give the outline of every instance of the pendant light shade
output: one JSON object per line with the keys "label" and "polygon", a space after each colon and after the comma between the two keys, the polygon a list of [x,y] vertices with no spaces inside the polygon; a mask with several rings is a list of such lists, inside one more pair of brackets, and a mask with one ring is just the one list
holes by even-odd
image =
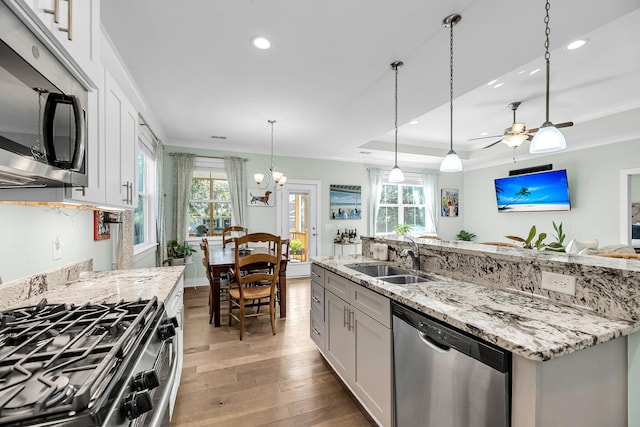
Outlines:
{"label": "pendant light shade", "polygon": [[454,150],[450,150],[447,154],[443,159],[440,166],[440,171],[445,172],[457,172],[462,171],[462,164],[461,160]]}
{"label": "pendant light shade", "polygon": [[533,154],[546,153],[562,150],[566,148],[566,141],[563,135],[549,119],[550,77],[550,64],[549,41],[550,28],[549,27],[549,13],[550,5],[548,0],[545,6],[546,12],[545,21],[545,33],[546,37],[545,46],[546,74],[546,119],[534,136],[530,145],[529,152]]}
{"label": "pendant light shade", "polygon": [[388,180],[391,183],[400,183],[404,182],[405,178],[403,172],[398,166],[397,162],[398,144],[398,77],[398,67],[402,66],[404,62],[396,61],[391,64],[391,68],[395,71],[395,159],[394,166],[389,175]]}
{"label": "pendant light shade", "polygon": [[453,14],[443,18],[443,26],[450,29],[450,149],[446,156],[443,159],[440,166],[440,171],[445,172],[457,172],[462,171],[462,164],[461,160],[457,154],[453,149],[453,28],[461,19],[461,15],[457,14]]}

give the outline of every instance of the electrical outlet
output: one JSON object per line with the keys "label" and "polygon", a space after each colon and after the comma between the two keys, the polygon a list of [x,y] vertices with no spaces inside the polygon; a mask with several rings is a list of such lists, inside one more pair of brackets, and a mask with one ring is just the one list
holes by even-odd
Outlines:
{"label": "electrical outlet", "polygon": [[575,276],[566,275],[555,273],[543,271],[541,285],[542,289],[545,289],[566,294],[575,296]]}
{"label": "electrical outlet", "polygon": [[53,249],[53,261],[58,260],[62,258],[62,240],[61,236],[54,236],[53,239],[52,243]]}

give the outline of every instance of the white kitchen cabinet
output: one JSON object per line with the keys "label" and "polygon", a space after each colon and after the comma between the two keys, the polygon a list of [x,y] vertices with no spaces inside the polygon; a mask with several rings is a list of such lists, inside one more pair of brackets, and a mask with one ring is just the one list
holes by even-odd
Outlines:
{"label": "white kitchen cabinet", "polygon": [[180,385],[181,375],[183,364],[183,352],[184,346],[183,342],[184,332],[184,319],[183,314],[184,312],[183,297],[184,288],[183,283],[183,277],[181,277],[175,288],[168,298],[165,301],[165,306],[168,317],[176,317],[178,321],[177,338],[177,349],[176,356],[178,362],[176,376],[172,386],[170,404],[170,414],[173,414],[174,407],[179,385]]}
{"label": "white kitchen cabinet", "polygon": [[99,0],[26,0],[26,4],[32,9],[35,15],[42,23],[44,28],[51,32],[64,50],[69,53],[71,59],[78,63],[82,69],[88,70],[92,69],[92,63],[98,59],[98,52],[100,29],[100,5]]}
{"label": "white kitchen cabinet", "polygon": [[[336,372],[377,422],[383,426],[389,426],[393,424],[392,340],[390,299],[325,269],[324,274],[324,350],[318,346],[323,355]],[[313,265],[312,270],[312,308],[311,313],[312,339],[315,319],[313,294],[317,295],[318,289],[314,282]]]}
{"label": "white kitchen cabinet", "polygon": [[123,92],[109,73],[105,71],[104,109],[105,153],[105,201],[107,205],[132,209],[136,207],[137,200],[135,180],[136,170],[136,147],[138,124],[138,117],[137,113]]}

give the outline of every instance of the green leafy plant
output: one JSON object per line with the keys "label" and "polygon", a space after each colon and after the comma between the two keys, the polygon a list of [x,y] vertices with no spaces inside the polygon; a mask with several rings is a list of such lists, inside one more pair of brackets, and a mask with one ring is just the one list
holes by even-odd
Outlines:
{"label": "green leafy plant", "polygon": [[522,243],[523,248],[530,249],[537,248],[535,249],[542,250],[545,246],[544,241],[547,237],[547,233],[541,232],[536,239],[537,230],[535,225],[533,225],[530,230],[528,235],[526,238],[510,235],[504,237]]}
{"label": "green leafy plant", "polygon": [[464,230],[460,230],[460,231],[456,236],[459,240],[466,241],[472,241],[476,236],[477,235],[471,232],[468,232]]}
{"label": "green leafy plant", "polygon": [[302,248],[302,242],[298,239],[292,239],[289,244],[291,252],[295,254],[299,252]]}
{"label": "green leafy plant", "polygon": [[[196,249],[187,242],[183,242],[183,244],[177,244],[177,242],[171,246],[173,249],[173,258],[183,258],[191,255],[196,252]],[[172,244],[176,241],[171,241]],[[169,248],[169,243],[168,246]]]}
{"label": "green leafy plant", "polygon": [[394,232],[399,235],[402,236],[403,236],[409,233],[411,230],[410,226],[406,224],[396,224],[394,227]]}
{"label": "green leafy plant", "polygon": [[565,252],[564,241],[566,237],[563,231],[562,227],[562,223],[558,224],[552,221],[553,226],[555,233],[554,237],[555,241],[546,245],[545,250],[550,251],[561,252]]}

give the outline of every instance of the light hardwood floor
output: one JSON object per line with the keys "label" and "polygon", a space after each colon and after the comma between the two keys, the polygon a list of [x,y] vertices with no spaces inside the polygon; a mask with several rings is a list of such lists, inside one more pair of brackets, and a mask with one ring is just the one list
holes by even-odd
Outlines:
{"label": "light hardwood floor", "polygon": [[256,426],[261,425],[284,426],[371,426],[375,425],[328,366],[309,337],[309,279],[287,280],[287,319],[277,319],[277,335],[271,335],[269,316],[247,319],[244,339],[240,342],[237,322],[228,328],[226,308],[221,311],[223,327],[215,328],[208,324],[208,287],[186,288],[184,294],[184,326],[185,334],[184,368],[171,426]]}

